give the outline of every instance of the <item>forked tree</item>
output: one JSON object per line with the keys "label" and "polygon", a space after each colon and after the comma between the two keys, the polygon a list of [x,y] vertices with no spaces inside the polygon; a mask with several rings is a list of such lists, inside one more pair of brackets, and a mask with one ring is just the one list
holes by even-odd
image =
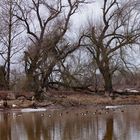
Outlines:
{"label": "forked tree", "polygon": [[48,0],[21,0],[20,2],[16,3],[17,9],[15,16],[20,20],[27,32],[29,39],[30,39],[28,48],[25,52],[25,70],[28,82],[29,82],[29,90],[38,90],[40,85],[41,88],[48,87],[49,77],[53,70],[56,65],[61,60],[62,60],[69,54],[75,50],[80,46],[80,41],[73,43],[68,42],[67,34],[70,28],[71,18],[78,10],[80,5],[82,4],[89,3],[84,0],[65,0],[67,1],[60,0],[56,0],[52,1]]}
{"label": "forked tree", "polygon": [[94,22],[91,22],[89,27],[85,34],[84,41],[87,46],[87,48],[91,53],[97,65],[99,70],[103,77],[105,86],[104,85],[105,90],[109,93],[111,93],[113,89],[112,84],[112,77],[114,73],[119,67],[118,62],[114,65],[113,62],[119,55],[119,59],[124,58],[120,56],[124,54],[121,53],[124,52],[128,47],[134,48],[138,45],[140,34],[140,14],[138,10],[136,10],[138,5],[137,3],[130,1],[108,0],[104,0],[103,3],[101,19],[99,23],[98,24],[94,24]]}

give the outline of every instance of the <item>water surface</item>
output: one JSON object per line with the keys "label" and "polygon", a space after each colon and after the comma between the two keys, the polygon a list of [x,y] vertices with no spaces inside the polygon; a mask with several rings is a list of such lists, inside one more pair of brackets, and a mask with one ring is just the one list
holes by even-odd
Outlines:
{"label": "water surface", "polygon": [[31,112],[17,112],[15,111],[11,112],[5,111],[7,112],[0,112],[0,140],[140,140],[140,106],[129,106],[127,107],[112,108],[102,110],[98,110],[90,108],[90,109],[81,109],[57,111]]}

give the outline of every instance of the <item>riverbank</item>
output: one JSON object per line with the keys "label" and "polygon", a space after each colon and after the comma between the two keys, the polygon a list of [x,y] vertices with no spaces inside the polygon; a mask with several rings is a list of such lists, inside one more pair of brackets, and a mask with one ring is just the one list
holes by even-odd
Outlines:
{"label": "riverbank", "polygon": [[58,109],[76,107],[81,108],[93,106],[97,107],[98,106],[115,105],[133,105],[140,104],[140,95],[115,95],[115,98],[112,99],[111,97],[105,95],[89,94],[78,92],[61,92],[61,94],[55,93],[52,94],[47,96],[45,100],[40,101],[34,100],[28,100],[25,98],[18,99],[14,100],[7,100],[6,103],[6,107],[5,105],[5,101],[1,100],[0,103],[0,108],[3,109],[7,108],[8,109],[12,109],[31,108],[54,108]]}

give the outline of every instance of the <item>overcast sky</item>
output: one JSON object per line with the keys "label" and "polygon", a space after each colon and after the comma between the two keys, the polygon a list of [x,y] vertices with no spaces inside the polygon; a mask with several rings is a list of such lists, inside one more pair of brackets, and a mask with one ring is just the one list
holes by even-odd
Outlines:
{"label": "overcast sky", "polygon": [[92,18],[94,21],[99,20],[99,16],[101,13],[101,5],[100,0],[98,1],[96,1],[92,4],[84,5],[86,6],[81,6],[78,12],[78,13],[73,16],[73,24],[74,28],[79,28],[81,24],[82,25],[85,25],[88,21],[88,20]]}

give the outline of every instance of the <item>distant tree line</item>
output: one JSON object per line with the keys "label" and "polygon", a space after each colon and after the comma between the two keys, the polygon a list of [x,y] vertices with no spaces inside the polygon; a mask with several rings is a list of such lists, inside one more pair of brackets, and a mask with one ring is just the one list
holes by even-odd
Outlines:
{"label": "distant tree line", "polygon": [[[98,22],[91,19],[87,19],[88,23],[84,25],[80,31],[73,32],[72,18],[83,8],[87,5],[93,5],[98,1],[84,0],[52,0],[54,1],[46,0],[4,0],[0,2],[0,61],[1,65],[0,70],[0,89],[7,90],[13,89],[17,90],[19,88],[28,91],[34,91],[38,96],[42,96],[40,90],[43,89],[55,88],[59,89],[63,88],[68,89],[84,89],[91,90],[91,86],[95,91],[102,89],[110,94],[113,90],[113,86],[117,85],[118,79],[122,80],[125,77],[129,76],[133,80],[138,71],[139,66],[133,65],[134,61],[130,61],[130,58],[135,51],[137,55],[139,54],[138,50],[140,41],[140,3],[137,1],[125,0],[103,0],[101,9],[103,13],[99,14],[99,20]],[[22,67],[22,73],[18,72],[18,66]],[[131,72],[133,76],[130,76]],[[126,76],[122,75],[129,74]],[[77,36],[73,34],[77,34]],[[94,15],[94,8],[93,13]]]}

